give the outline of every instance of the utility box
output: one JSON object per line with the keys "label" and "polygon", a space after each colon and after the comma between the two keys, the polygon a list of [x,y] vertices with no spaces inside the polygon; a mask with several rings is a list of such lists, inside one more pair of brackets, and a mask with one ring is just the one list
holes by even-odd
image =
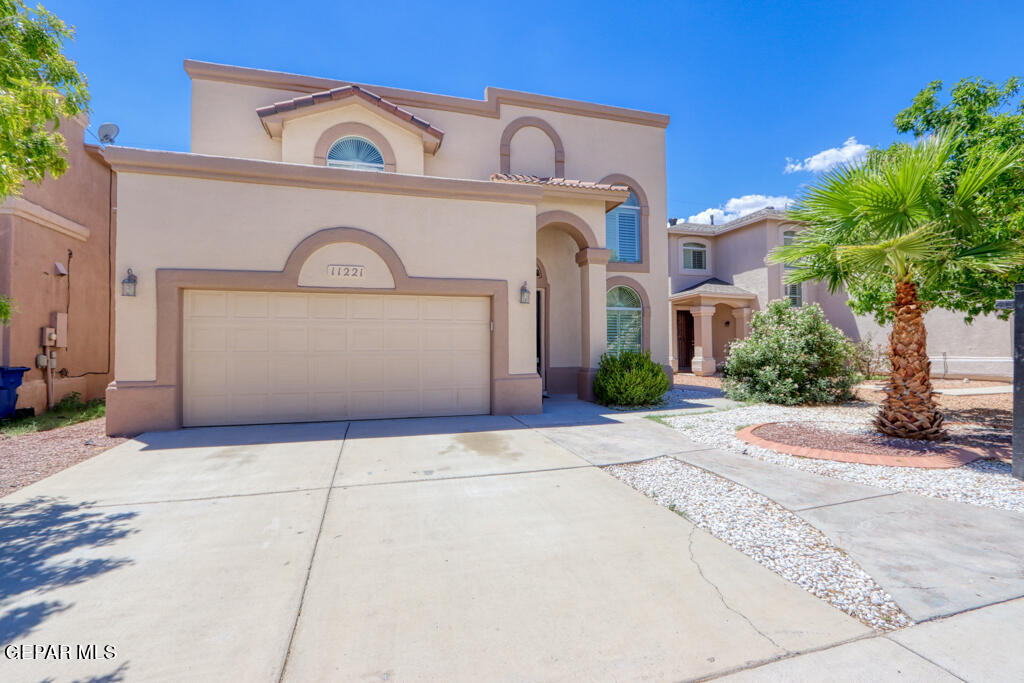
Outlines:
{"label": "utility box", "polygon": [[67,313],[59,312],[51,312],[51,327],[55,331],[56,337],[53,346],[60,348],[66,348],[68,345],[68,317]]}

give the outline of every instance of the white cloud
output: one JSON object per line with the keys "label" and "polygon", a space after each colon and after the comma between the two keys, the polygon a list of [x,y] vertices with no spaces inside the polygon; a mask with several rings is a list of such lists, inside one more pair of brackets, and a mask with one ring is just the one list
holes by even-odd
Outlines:
{"label": "white cloud", "polygon": [[858,143],[856,138],[852,136],[845,141],[841,147],[835,147],[823,150],[801,161],[788,158],[784,172],[789,173],[804,171],[815,173],[827,172],[841,164],[856,162],[863,158],[869,149],[868,145]]}
{"label": "white cloud", "polygon": [[715,224],[719,225],[767,207],[773,207],[779,210],[783,210],[791,200],[788,196],[769,196],[758,194],[753,194],[729,199],[722,207],[714,208],[708,208],[688,218],[687,222],[709,224],[713,215]]}

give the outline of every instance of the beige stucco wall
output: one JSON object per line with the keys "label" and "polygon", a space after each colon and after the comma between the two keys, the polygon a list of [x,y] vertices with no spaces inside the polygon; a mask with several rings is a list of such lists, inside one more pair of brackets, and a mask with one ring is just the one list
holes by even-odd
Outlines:
{"label": "beige stucco wall", "polygon": [[568,234],[556,228],[545,228],[537,233],[537,257],[543,266],[549,282],[549,311],[550,327],[549,350],[549,365],[554,368],[565,367],[580,368],[581,336],[580,325],[570,323],[581,319],[581,284],[579,268],[574,259],[579,248]]}
{"label": "beige stucco wall", "polygon": [[712,322],[713,354],[718,363],[724,362],[726,355],[726,347],[735,337],[735,320],[732,312],[734,307],[724,304],[716,304]]}
{"label": "beige stucco wall", "polygon": [[258,159],[276,161],[281,161],[281,143],[268,135],[255,112],[257,108],[294,97],[297,93],[238,84],[194,79],[192,83],[191,100],[190,151],[200,154]]}
{"label": "beige stucco wall", "polygon": [[[668,359],[670,326],[667,314],[668,275],[666,222],[665,132],[663,127],[549,108],[502,104],[497,109],[497,116],[401,103],[404,108],[445,132],[440,149],[432,155],[419,150],[424,175],[484,180],[500,170],[500,150],[502,134],[511,123],[523,117],[538,117],[554,130],[565,151],[565,177],[596,181],[617,173],[632,178],[646,196],[649,208],[647,240],[649,259],[644,272],[623,272],[640,284],[651,303],[651,344],[653,357],[664,364]],[[193,80],[192,127],[192,152],[267,159],[281,159],[282,151],[261,128],[255,109],[305,93],[199,79]],[[536,127],[521,128],[511,140],[511,170],[549,175],[554,173],[554,148],[549,136]],[[315,137],[318,119],[306,116],[294,120],[310,122],[292,125],[307,127],[292,153],[290,141],[285,146],[286,160],[301,162]],[[570,208],[560,199],[550,205],[580,213],[604,244],[603,208],[591,201],[586,208]],[[335,109],[323,113],[322,127],[342,120]],[[400,171],[421,172],[399,161]],[[613,263],[607,273],[610,278],[617,274]],[[536,240],[531,238],[529,248],[536,250]],[[499,241],[503,249],[508,239]]]}
{"label": "beige stucco wall", "polygon": [[551,177],[556,176],[554,149],[554,145],[546,133],[535,127],[525,127],[516,132],[510,143],[510,172],[516,174],[536,175],[542,177]]}
{"label": "beige stucco wall", "polygon": [[509,374],[534,372],[534,308],[518,303],[520,284],[535,279],[535,207],[531,205],[277,186],[121,172],[119,176],[118,238],[116,270],[119,279],[130,266],[138,276],[138,295],[134,298],[119,297],[117,308],[117,346],[116,377],[118,381],[147,381],[156,379],[156,339],[155,272],[156,268],[193,268],[280,271],[291,251],[302,239],[323,228],[342,226],[362,229],[381,237],[398,253],[410,276],[499,279],[509,281]]}
{"label": "beige stucco wall", "polygon": [[352,122],[366,125],[378,132],[388,141],[395,155],[397,173],[422,175],[424,167],[424,153],[422,136],[371,110],[371,106],[360,100],[341,106],[327,109],[285,120],[281,140],[281,160],[288,163],[313,164],[315,146],[325,131],[338,124]]}

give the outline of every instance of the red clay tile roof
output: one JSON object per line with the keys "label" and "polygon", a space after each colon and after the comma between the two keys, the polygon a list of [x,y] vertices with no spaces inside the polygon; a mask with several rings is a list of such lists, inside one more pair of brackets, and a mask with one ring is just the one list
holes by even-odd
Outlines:
{"label": "red clay tile roof", "polygon": [[512,183],[544,185],[610,191],[630,192],[629,186],[613,184],[562,178],[550,178],[530,175],[495,173],[490,176],[491,181]]}
{"label": "red clay tile roof", "polygon": [[443,138],[444,132],[423,119],[377,95],[357,85],[348,85],[279,102],[256,109],[257,113],[261,118],[275,114],[287,112],[303,107],[310,106],[324,102],[356,96],[399,118],[420,128],[425,132],[439,139]]}

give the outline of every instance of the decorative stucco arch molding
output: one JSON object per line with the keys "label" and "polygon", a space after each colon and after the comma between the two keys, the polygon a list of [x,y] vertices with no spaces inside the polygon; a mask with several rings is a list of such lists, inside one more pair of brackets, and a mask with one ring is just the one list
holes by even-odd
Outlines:
{"label": "decorative stucco arch molding", "polygon": [[314,165],[326,166],[327,155],[332,145],[341,138],[352,136],[362,137],[374,144],[380,152],[384,162],[384,171],[389,172],[396,172],[396,157],[391,145],[385,136],[371,126],[357,122],[343,122],[330,127],[321,134],[314,148]]}
{"label": "decorative stucco arch molding", "polygon": [[591,227],[581,218],[575,214],[562,210],[553,210],[542,213],[537,216],[537,231],[550,226],[556,226],[563,230],[573,238],[580,250],[589,249],[603,249],[600,242]]}
{"label": "decorative stucco arch molding", "polygon": [[555,177],[565,177],[565,153],[563,144],[559,135],[549,123],[540,118],[532,116],[525,116],[514,120],[507,125],[502,134],[500,142],[499,167],[501,173],[511,173],[511,142],[515,134],[521,129],[527,127],[535,127],[544,132],[552,142],[554,149]]}
{"label": "decorative stucco arch molding", "polygon": [[635,263],[621,262],[611,262],[608,266],[609,272],[633,272],[650,273],[650,251],[649,204],[647,195],[639,183],[631,177],[620,173],[615,173],[606,176],[598,182],[603,183],[623,185],[628,186],[637,197],[640,207],[640,239],[639,252],[641,256],[641,261]]}
{"label": "decorative stucco arch molding", "polygon": [[[509,374],[509,286],[506,280],[409,276],[403,263],[393,248],[377,235],[358,228],[334,227],[320,230],[301,240],[292,250],[281,271],[159,268],[156,272],[156,351],[154,380],[115,381],[107,389],[108,405],[115,406],[106,428],[110,434],[136,434],[143,431],[174,429],[182,425],[183,347],[183,294],[185,290],[218,290],[260,292],[305,292],[486,297],[490,299],[493,330],[491,337],[491,409],[493,414],[517,414],[540,411],[541,384],[537,373]],[[328,287],[299,284],[303,267],[322,249],[337,244],[359,244],[378,256],[390,270],[393,286],[353,287],[342,282]]]}
{"label": "decorative stucco arch molding", "polygon": [[383,239],[372,233],[361,229],[345,227],[335,227],[320,230],[310,235],[297,244],[287,258],[282,274],[294,284],[301,286],[304,267],[308,265],[316,254],[327,248],[339,245],[356,245],[371,252],[382,261],[390,273],[394,285],[385,288],[403,289],[408,288],[410,279],[403,263],[395,250]]}

